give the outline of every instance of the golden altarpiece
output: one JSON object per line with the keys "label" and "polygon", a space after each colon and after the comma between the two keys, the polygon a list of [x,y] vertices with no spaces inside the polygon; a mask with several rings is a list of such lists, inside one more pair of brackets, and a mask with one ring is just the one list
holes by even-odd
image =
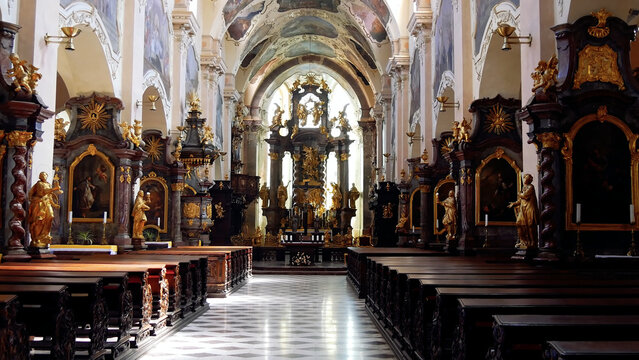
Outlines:
{"label": "golden altarpiece", "polygon": [[[329,94],[331,90],[321,76],[309,74],[294,82],[290,91],[291,107],[289,120],[282,120],[283,110],[277,111],[270,128],[271,134],[265,141],[270,145],[269,154],[271,165],[271,176],[269,180],[269,188],[261,191],[263,214],[267,217],[266,236],[273,243],[296,243],[301,242],[344,245],[352,236],[351,219],[356,214],[355,201],[360,194],[354,186],[349,186],[348,167],[350,153],[349,146],[353,141],[349,137],[350,127],[343,108],[336,117],[329,119]],[[337,182],[326,184],[327,159],[333,152],[337,162]],[[285,156],[290,154],[293,165],[292,183],[283,184],[282,162]],[[292,198],[288,200],[289,186],[291,187]]]}

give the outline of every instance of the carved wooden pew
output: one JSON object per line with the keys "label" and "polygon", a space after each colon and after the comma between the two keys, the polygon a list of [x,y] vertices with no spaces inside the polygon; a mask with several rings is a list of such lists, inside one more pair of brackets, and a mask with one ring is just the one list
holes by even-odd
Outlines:
{"label": "carved wooden pew", "polygon": [[607,360],[611,359],[618,360],[634,360],[639,358],[639,341],[548,341],[548,350],[544,352],[544,359],[547,360]]}
{"label": "carved wooden pew", "polygon": [[371,256],[395,256],[399,257],[414,256],[419,257],[424,256],[433,257],[445,255],[446,253],[429,250],[410,248],[381,248],[347,247],[347,278],[358,294],[359,298],[365,298],[367,293],[368,286],[367,281],[367,258]]}
{"label": "carved wooden pew", "polygon": [[[509,299],[499,298],[463,298],[458,300],[459,305],[458,318],[452,349],[452,355],[455,360],[468,359],[483,359],[489,348],[492,338],[491,324],[493,314],[532,314],[559,315],[563,314],[600,315],[611,315],[628,314],[639,315],[639,298],[513,298]],[[433,345],[433,359],[449,358],[449,354],[446,348],[449,344]]]}
{"label": "carved wooden pew", "polygon": [[[110,350],[112,357],[116,357],[130,348],[129,340],[129,336],[132,326],[133,312],[132,297],[131,292],[128,288],[128,284],[129,276],[127,272],[92,272],[88,271],[84,272],[70,271],[6,270],[0,270],[0,276],[5,277],[18,277],[22,278],[27,277],[38,279],[48,277],[60,278],[62,282],[67,279],[90,277],[101,277],[103,280],[103,293],[106,301],[108,313],[108,322],[106,348]],[[108,338],[115,338],[115,341],[109,341]]]}
{"label": "carved wooden pew", "polygon": [[22,312],[22,308],[18,299],[17,295],[9,294],[0,294],[0,353],[3,359],[8,359],[25,360],[29,359],[29,338],[25,326],[18,322],[18,314]]}
{"label": "carved wooden pew", "polygon": [[[70,301],[71,309],[73,313],[75,322],[76,342],[76,357],[80,351],[87,353],[87,357],[94,359],[104,356],[106,352],[105,347],[107,332],[107,305],[103,295],[103,282],[102,278],[72,278],[38,277],[0,276],[0,284],[29,284],[52,285],[66,285],[71,295]],[[81,338],[88,339],[88,343]]]}
{"label": "carved wooden pew", "polygon": [[0,284],[0,294],[13,294],[17,295],[22,308],[18,315],[18,321],[25,325],[28,337],[33,337],[29,345],[35,352],[32,358],[53,359],[70,359],[74,357],[75,349],[75,328],[73,314],[70,303],[70,293],[65,285],[58,285]]}
{"label": "carved wooden pew", "polygon": [[150,335],[152,328],[150,324],[151,317],[153,313],[153,298],[149,275],[148,266],[137,264],[78,264],[58,263],[49,261],[45,263],[32,262],[30,263],[8,263],[0,264],[0,271],[11,270],[19,270],[23,271],[27,270],[77,272],[81,273],[92,272],[109,273],[126,271],[129,277],[128,288],[131,292],[132,306],[132,327],[130,331],[131,339],[131,346],[135,347],[143,340]]}
{"label": "carved wooden pew", "polygon": [[[421,279],[419,275],[408,275],[409,279],[408,301],[403,310],[408,311],[409,315],[404,317],[405,326],[404,328],[413,330],[409,337],[409,344],[422,356],[428,357],[431,343],[432,320],[435,316],[435,298],[437,293],[436,288],[441,287],[495,288],[536,287],[559,288],[600,287],[604,288],[625,287],[639,287],[639,281],[627,280],[599,280],[577,279],[520,279],[512,280],[476,279],[472,277],[463,280],[453,279]],[[417,293],[416,297],[411,294]]]}
{"label": "carved wooden pew", "polygon": [[252,247],[242,246],[203,246],[199,247],[195,246],[188,246],[184,247],[180,247],[179,249],[195,251],[216,251],[228,253],[227,264],[229,271],[230,284],[231,290],[237,285],[241,284],[246,279],[252,276]]}
{"label": "carved wooden pew", "polygon": [[543,353],[542,349],[546,341],[557,340],[593,340],[602,341],[639,340],[639,315],[494,315],[493,333],[494,344],[486,355],[486,359],[494,360],[509,359],[525,360],[532,359],[540,359]]}

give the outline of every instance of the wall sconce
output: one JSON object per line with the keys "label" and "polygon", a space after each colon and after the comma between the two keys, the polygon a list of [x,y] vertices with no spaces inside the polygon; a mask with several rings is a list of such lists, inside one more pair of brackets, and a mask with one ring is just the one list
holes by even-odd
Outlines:
{"label": "wall sconce", "polygon": [[219,154],[221,158],[221,161],[224,162],[225,160],[224,158],[227,154],[227,152],[220,152]]}
{"label": "wall sconce", "polygon": [[[158,100],[158,96],[154,95],[148,95],[147,98],[149,101],[149,102],[151,105],[149,109],[151,111],[155,111],[157,110],[156,105],[156,101]],[[143,101],[141,100],[137,100],[136,103],[136,107],[140,107],[143,105]]]}
{"label": "wall sconce", "polygon": [[446,96],[439,96],[435,99],[440,103],[440,112],[445,112],[446,110],[444,109],[449,108],[454,108],[459,109],[460,105],[459,101],[452,103],[448,103],[449,98]]}
{"label": "wall sconce", "polygon": [[66,43],[65,49],[71,51],[75,50],[74,43],[73,41],[76,36],[80,34],[81,29],[73,27],[61,27],[61,30],[64,36],[50,36],[45,33],[44,39],[46,44],[53,43]]}
{"label": "wall sconce", "polygon": [[415,132],[413,131],[411,132],[407,132],[406,134],[409,138],[409,142],[408,142],[411,147],[414,141],[415,140],[419,140],[420,142],[423,140],[423,136],[421,134],[419,137],[415,137]]}
{"label": "wall sconce", "polygon": [[388,163],[390,155],[392,154],[388,153],[384,153],[383,155],[385,158],[387,163]]}
{"label": "wall sconce", "polygon": [[512,36],[516,28],[504,23],[498,25],[497,32],[499,35],[503,37],[503,44],[501,50],[507,51],[512,49],[511,44],[528,44],[530,47],[532,42],[532,37],[530,34],[527,36]]}

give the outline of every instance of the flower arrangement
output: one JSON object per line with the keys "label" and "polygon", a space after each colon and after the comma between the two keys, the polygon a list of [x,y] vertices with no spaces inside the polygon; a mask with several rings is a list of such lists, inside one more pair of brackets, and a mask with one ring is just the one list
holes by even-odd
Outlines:
{"label": "flower arrangement", "polygon": [[307,266],[312,265],[311,256],[305,253],[301,252],[297,252],[291,259],[291,264],[297,266]]}

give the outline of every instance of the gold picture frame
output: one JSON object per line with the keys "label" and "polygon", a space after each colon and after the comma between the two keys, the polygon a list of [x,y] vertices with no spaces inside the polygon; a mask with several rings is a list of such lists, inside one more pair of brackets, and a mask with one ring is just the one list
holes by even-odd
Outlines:
{"label": "gold picture frame", "polygon": [[[438,207],[442,205],[438,205],[438,197],[437,195],[443,187],[448,187],[447,184],[451,184],[454,192],[456,183],[452,178],[447,177],[447,178],[440,180],[435,187],[433,195],[433,227],[435,234],[440,230],[437,227],[437,220],[439,219],[438,212]],[[440,195],[442,195],[442,201],[448,197],[447,191],[452,190],[450,189],[445,189],[446,191]],[[444,225],[440,223],[442,226]]]}
{"label": "gold picture frame", "polygon": [[[157,176],[156,172],[150,172],[147,176],[143,177],[140,183],[140,189],[146,192],[145,186],[146,184],[157,183],[163,192],[161,202],[163,205],[161,218],[162,222],[160,227],[157,226],[157,221],[158,216],[149,217],[147,213],[148,220],[143,229],[151,228],[156,230],[161,233],[168,233],[168,204],[169,190],[165,179]],[[157,201],[153,202],[154,198],[151,197],[150,211],[157,211],[157,209],[154,210],[154,205],[156,205]]]}
{"label": "gold picture frame", "polygon": [[[517,195],[521,189],[521,170],[514,159],[508,156],[502,148],[497,148],[494,153],[491,154],[481,161],[475,172],[475,225],[484,225],[485,220],[481,216],[481,190],[482,182],[481,178],[482,170],[494,160],[503,160],[515,171],[516,182],[513,201],[517,200]],[[513,216],[513,221],[494,221],[489,218],[488,225],[493,226],[515,226],[514,214]]]}
{"label": "gold picture frame", "polygon": [[[421,226],[420,219],[413,219],[413,201],[415,196],[417,196],[421,197],[421,191],[419,186],[412,191],[412,192],[409,199],[409,226],[410,228],[414,227],[417,231],[417,229],[421,230]],[[420,210],[420,217],[421,215],[421,208]]]}
{"label": "gold picture frame", "polygon": [[[639,154],[637,151],[637,142],[639,135],[633,133],[631,129],[622,121],[616,117],[608,114],[606,110],[603,112],[590,114],[583,117],[573,124],[569,132],[564,134],[564,145],[561,152],[565,162],[566,174],[565,182],[566,186],[566,207],[565,216],[566,230],[577,230],[577,225],[573,220],[573,185],[572,181],[573,169],[573,142],[580,129],[593,121],[608,122],[621,130],[628,141],[630,156],[631,197],[632,203],[636,209],[639,202],[639,194],[637,190],[639,187],[639,180],[637,176],[639,169]],[[629,231],[634,228],[628,223],[624,224],[581,223],[579,227],[579,231]],[[639,224],[635,224],[634,230],[639,229]]]}
{"label": "gold picture frame", "polygon": [[[97,213],[92,217],[77,217],[81,212],[76,209],[73,214],[73,222],[82,223],[99,223],[103,222],[103,211],[107,211],[107,223],[113,223],[113,215],[115,184],[115,167],[111,162],[108,156],[98,150],[94,144],[89,144],[86,150],[74,159],[69,168],[68,187],[68,203],[69,209],[74,210],[74,190],[80,182],[76,183],[75,179],[76,173],[76,168],[80,166],[79,171],[86,172],[83,161],[87,156],[96,157],[100,161],[102,166],[96,168],[96,173],[100,179],[106,178],[105,182],[107,183],[108,191],[108,206],[102,206],[99,210],[90,212]],[[100,169],[98,173],[97,169]]]}

